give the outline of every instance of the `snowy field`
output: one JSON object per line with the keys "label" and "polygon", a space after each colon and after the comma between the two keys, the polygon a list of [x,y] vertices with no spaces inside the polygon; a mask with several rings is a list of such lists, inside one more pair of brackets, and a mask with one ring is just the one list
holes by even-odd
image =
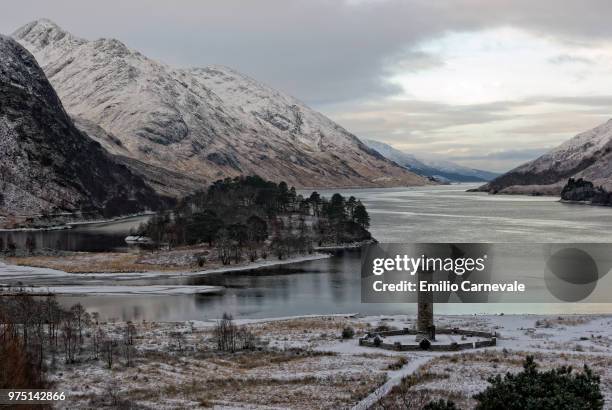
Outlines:
{"label": "snowy field", "polygon": [[[463,408],[469,408],[474,404],[471,396],[487,387],[487,377],[500,373],[520,371],[525,355],[532,354],[544,369],[569,364],[580,370],[587,363],[601,378],[601,386],[608,409],[612,400],[612,316],[567,315],[563,316],[522,315],[490,316],[448,316],[436,318],[437,327],[456,327],[499,332],[497,347],[459,352],[396,352],[358,346],[358,338],[368,330],[414,327],[414,316],[382,316],[336,315],[264,320],[240,320],[235,323],[252,332],[257,341],[257,349],[232,353],[217,352],[213,336],[215,321],[175,323],[137,323],[136,355],[133,367],[125,367],[120,353],[110,371],[102,361],[90,360],[67,366],[58,360],[53,375],[59,389],[69,393],[65,408],[93,406],[122,400],[146,408],[276,408],[309,409],[376,408],[376,402],[386,395],[396,394],[395,388],[409,375],[415,384],[410,387],[410,395],[432,398],[451,398]],[[125,323],[102,323],[106,332],[119,334]],[[342,329],[349,326],[356,330],[354,339],[341,339]]]}

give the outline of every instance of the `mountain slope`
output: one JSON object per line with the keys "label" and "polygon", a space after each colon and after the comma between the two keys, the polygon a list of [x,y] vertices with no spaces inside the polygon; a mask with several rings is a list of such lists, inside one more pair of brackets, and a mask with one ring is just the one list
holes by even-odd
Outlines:
{"label": "mountain slope", "polygon": [[163,204],[160,198],[124,166],[116,164],[105,150],[98,144],[79,131],[64,110],[58,97],[32,55],[11,38],[0,35],[0,215],[35,215],[46,212],[79,210],[107,215],[136,212],[147,208],[154,209]]}
{"label": "mountain slope", "polygon": [[404,152],[396,149],[390,145],[374,140],[363,140],[366,145],[375,150],[387,158],[410,170],[420,175],[431,177],[444,181],[457,182],[481,182],[488,181],[498,176],[496,173],[469,168],[444,160],[419,157]]}
{"label": "mountain slope", "polygon": [[426,179],[407,171],[369,149],[354,136],[330,120],[296,100],[231,70],[221,67],[211,67],[199,69],[175,69],[150,59],[112,39],[88,41],[74,37],[48,20],[38,20],[14,32],[14,37],[34,54],[47,74],[69,113],[81,123],[93,123],[104,131],[93,134],[111,136],[119,141],[119,145],[104,137],[97,140],[111,152],[178,175],[187,175],[199,184],[225,177],[256,173],[271,180],[283,180],[300,187],[423,185],[427,183]]}
{"label": "mountain slope", "polygon": [[591,182],[596,186],[602,186],[608,190],[612,190],[612,119],[605,123],[576,136],[536,159],[520,166],[502,175],[483,186],[479,190],[492,192],[509,193],[537,193],[558,195],[571,176],[576,179],[582,178]]}

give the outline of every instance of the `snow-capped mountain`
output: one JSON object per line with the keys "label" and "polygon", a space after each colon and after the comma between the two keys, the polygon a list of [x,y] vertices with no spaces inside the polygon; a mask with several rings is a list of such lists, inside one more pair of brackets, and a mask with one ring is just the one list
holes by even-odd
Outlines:
{"label": "snow-capped mountain", "polygon": [[70,117],[66,114],[58,97],[33,56],[12,38],[0,35],[0,215],[34,215],[46,212],[82,210],[107,215],[139,211],[146,208],[155,209],[162,205],[162,200],[138,177],[132,174],[129,169],[114,162],[111,157],[101,146],[75,127]]}
{"label": "snow-capped mountain", "polygon": [[456,182],[481,182],[488,181],[500,175],[492,172],[469,168],[449,161],[435,158],[426,158],[421,156],[417,157],[413,155],[399,150],[387,144],[377,141],[364,139],[363,142],[370,147],[389,159],[417,174],[435,178],[441,181]]}
{"label": "snow-capped mountain", "polygon": [[19,29],[12,35],[34,54],[69,112],[80,126],[89,124],[87,131],[110,152],[124,158],[124,162],[149,180],[152,187],[161,192],[170,193],[174,189],[184,192],[220,178],[248,174],[257,174],[276,181],[283,180],[300,187],[326,187],[420,185],[428,183],[426,179],[400,167],[368,148],[349,132],[299,101],[228,68],[216,66],[204,68],[176,69],[148,58],[113,39],[86,40],[75,37],[48,20],[38,20]]}
{"label": "snow-capped mountain", "polygon": [[576,136],[536,159],[520,166],[502,175],[483,186],[479,190],[492,192],[511,193],[527,193],[558,194],[571,176],[576,179],[582,178],[591,182],[596,186],[602,186],[608,190],[612,190],[612,119],[605,123]]}

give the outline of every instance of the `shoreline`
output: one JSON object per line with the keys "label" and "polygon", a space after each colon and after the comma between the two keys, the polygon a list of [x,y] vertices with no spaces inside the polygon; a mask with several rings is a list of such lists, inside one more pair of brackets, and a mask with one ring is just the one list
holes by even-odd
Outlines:
{"label": "shoreline", "polygon": [[93,220],[89,221],[85,220],[81,221],[67,222],[63,224],[59,224],[42,227],[33,228],[0,228],[0,232],[34,232],[57,231],[72,229],[76,227],[88,225],[106,224],[124,221],[133,218],[155,215],[155,212],[144,212],[142,213],[120,216],[114,218]]}
{"label": "shoreline", "polygon": [[601,207],[612,207],[612,204],[604,204],[594,203],[591,201],[587,201],[567,200],[563,199],[558,195],[553,195],[546,193],[538,194],[540,193],[518,192],[497,192],[493,193],[485,190],[474,189],[470,189],[465,191],[467,193],[484,193],[495,196],[499,195],[512,196],[537,197],[546,198],[555,198],[557,203],[572,205],[592,206]]}
{"label": "shoreline", "polygon": [[[194,275],[256,269],[268,266],[273,266],[319,259],[335,256],[342,252],[358,251],[362,246],[377,243],[375,239],[338,245],[315,247],[312,254],[303,253],[297,254],[286,259],[279,260],[274,255],[270,255],[265,259],[260,258],[253,263],[244,258],[236,264],[222,265],[220,261],[214,257],[210,257],[210,248],[187,247],[161,251],[152,251],[148,253],[124,252],[68,252],[32,254],[0,255],[0,260],[4,260],[5,264],[35,269],[47,269],[67,274],[92,275],[117,274],[139,274],[143,276],[149,274],[156,274],[166,276],[177,276]],[[194,257],[204,254],[207,260],[204,264],[197,264]],[[189,261],[184,258],[194,259]]]}
{"label": "shoreline", "polygon": [[[188,273],[186,275],[205,275],[217,273],[224,273],[242,271],[255,270],[289,264],[305,262],[330,258],[334,255],[331,254],[323,253],[314,253],[316,254],[299,256],[282,260],[260,260],[248,264],[231,267],[224,267]],[[182,273],[177,276],[184,276]]]}
{"label": "shoreline", "polygon": [[[187,271],[183,270],[167,271],[159,271],[153,270],[149,271],[129,272],[105,272],[73,273],[54,268],[25,265],[18,265],[7,263],[0,258],[0,278],[7,278],[17,279],[22,277],[20,273],[24,273],[23,278],[50,277],[48,276],[60,277],[81,278],[85,277],[89,278],[102,277],[120,280],[125,280],[145,278],[170,278],[216,274],[263,269],[283,265],[330,258],[334,255],[326,253],[317,253],[312,255],[300,256],[283,260],[259,260],[255,262],[244,265],[221,267],[198,271]],[[39,272],[31,271],[33,270],[39,270]]]}
{"label": "shoreline", "polygon": [[608,204],[604,204],[592,203],[592,201],[582,201],[568,200],[560,199],[559,202],[564,204],[575,205],[591,206],[608,207],[612,207],[612,204],[606,205]]}
{"label": "shoreline", "polygon": [[373,239],[353,243],[347,244],[336,245],[322,246],[317,246],[312,249],[317,252],[330,252],[334,253],[343,251],[347,251],[356,250],[361,248],[365,246],[377,244],[379,242],[375,238],[371,238]]}
{"label": "shoreline", "polygon": [[[357,312],[349,312],[347,313],[303,314],[287,316],[255,318],[243,317],[238,317],[233,319],[237,325],[264,324],[287,321],[326,318],[341,318],[375,322],[416,319],[416,314],[364,314]],[[498,314],[484,313],[470,314],[466,313],[464,314],[439,314],[434,316],[435,320],[439,320],[443,321],[459,319],[503,320],[511,321],[513,319],[519,319],[523,320],[532,319],[536,320],[541,319],[558,319],[562,317],[566,319],[584,318],[593,319],[612,318],[612,313],[567,313],[563,314],[547,313],[520,313]],[[171,325],[189,323],[202,327],[214,326],[221,317],[202,320],[156,321],[154,323]]]}
{"label": "shoreline", "polygon": [[[219,286],[210,286],[204,285],[200,286],[186,285],[147,285],[143,286],[135,285],[104,285],[100,286],[94,285],[68,285],[66,286],[37,286],[25,288],[25,292],[29,295],[36,296],[51,296],[49,295],[74,297],[81,296],[167,296],[190,295],[215,294],[221,294],[225,291],[225,287]],[[0,295],[7,296],[15,296],[19,293],[4,293],[0,292]]]}

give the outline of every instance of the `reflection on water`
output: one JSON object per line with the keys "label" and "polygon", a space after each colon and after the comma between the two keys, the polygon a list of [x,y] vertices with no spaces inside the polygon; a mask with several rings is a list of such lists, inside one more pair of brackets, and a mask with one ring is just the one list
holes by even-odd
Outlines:
{"label": "reflection on water", "polygon": [[77,225],[71,229],[42,231],[0,231],[0,239],[5,246],[9,243],[14,243],[18,249],[27,249],[26,243],[28,239],[33,240],[35,249],[51,249],[67,251],[98,252],[126,249],[125,237],[129,232],[148,220],[150,216],[137,216],[118,221],[103,223]]}
{"label": "reflection on water", "polygon": [[[575,242],[612,242],[612,208],[561,204],[552,197],[494,196],[477,193],[465,193],[466,185],[450,186],[384,189],[342,190],[343,195],[354,195],[363,201],[371,214],[372,233],[381,242],[409,243],[414,242],[516,242],[520,243]],[[227,275],[210,275],[171,280],[120,281],[121,284],[188,284],[225,286],[228,290],[222,295],[62,297],[62,303],[69,304],[81,302],[92,311],[98,311],[103,318],[114,318],[126,320],[203,320],[217,318],[224,312],[231,312],[234,316],[255,318],[313,314],[346,313],[381,314],[414,313],[416,307],[411,304],[361,304],[359,258],[352,252],[344,256],[252,272]],[[436,313],[453,314],[490,313],[533,313],[612,312],[612,304],[446,304],[436,306]],[[75,233],[116,237],[123,247],[123,238],[129,229],[125,226],[118,228],[111,224],[101,231],[96,227],[82,228],[77,231],[56,233],[70,248],[70,235]],[[81,236],[76,247],[82,249],[110,246],[100,244],[95,236]],[[516,261],[517,273],[527,279],[535,273],[519,268],[521,261]],[[118,284],[118,281],[97,279],[95,284]]]}
{"label": "reflection on water", "polygon": [[[223,295],[206,295],[127,297],[61,297],[62,303],[71,304],[78,300],[90,310],[99,312],[102,317],[135,320],[202,320],[218,318],[225,312],[230,312],[236,317],[247,317],[254,318],[337,312],[353,312],[364,311],[360,307],[360,260],[358,252],[351,252],[344,256],[237,274],[216,274],[174,279],[157,279],[154,283],[205,285],[223,286],[227,289]],[[405,307],[399,306],[395,309],[399,312],[406,312]]]}

